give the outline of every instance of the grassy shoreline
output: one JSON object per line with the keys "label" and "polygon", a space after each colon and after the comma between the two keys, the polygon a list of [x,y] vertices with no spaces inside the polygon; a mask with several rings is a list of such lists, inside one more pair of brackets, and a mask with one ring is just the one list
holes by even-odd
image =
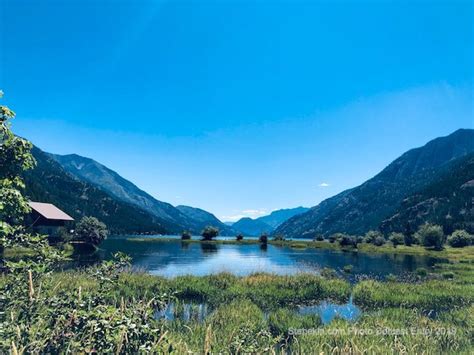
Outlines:
{"label": "grassy shoreline", "polygon": [[[99,301],[105,311],[102,326],[109,324],[111,318],[115,323],[106,331],[114,335],[111,344],[120,344],[125,331],[132,337],[135,331],[124,321],[133,318],[134,305],[140,305],[147,314],[146,329],[155,329],[158,335],[156,343],[150,344],[150,351],[161,353],[318,353],[348,354],[387,353],[416,353],[471,354],[474,349],[474,247],[458,249],[448,248],[442,251],[427,250],[421,247],[359,245],[358,250],[342,248],[336,243],[301,241],[269,241],[270,245],[312,248],[328,248],[341,251],[368,253],[399,253],[435,256],[446,260],[414,278],[412,282],[363,280],[352,284],[329,273],[322,276],[311,274],[279,275],[267,273],[256,273],[246,276],[238,276],[228,273],[199,276],[190,275],[168,278],[123,269],[116,277],[89,270],[76,269],[45,275],[33,284],[47,303],[61,300],[62,295],[70,295],[67,302],[76,302],[71,313],[61,314],[58,318],[39,313],[48,323],[33,324],[31,333],[18,335],[14,332],[9,335],[26,349],[45,340],[41,338],[41,329],[54,326],[58,334],[89,305]],[[295,311],[298,305],[315,304],[326,301],[342,304],[347,302],[352,294],[354,304],[363,310],[362,316],[352,322],[337,317],[324,326],[318,314],[302,315]],[[169,321],[152,315],[169,302],[176,302],[175,312],[183,312],[185,302],[192,302],[197,308],[199,303],[209,305],[210,311],[203,319],[193,316],[186,320],[178,317]],[[218,240],[207,243],[259,245],[258,240]],[[136,241],[162,241],[167,239],[131,238]],[[8,275],[1,275],[0,287],[6,283]],[[183,243],[204,243],[197,239]],[[7,351],[10,343],[5,343],[2,349]],[[61,318],[65,323],[56,323]]]}

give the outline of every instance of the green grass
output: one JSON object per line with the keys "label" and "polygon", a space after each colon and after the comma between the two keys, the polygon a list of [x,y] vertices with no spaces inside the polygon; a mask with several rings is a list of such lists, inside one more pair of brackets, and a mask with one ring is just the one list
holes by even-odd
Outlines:
{"label": "green grass", "polygon": [[[139,298],[149,298],[158,293],[182,300],[205,302],[212,306],[217,306],[224,303],[230,303],[237,300],[250,300],[265,310],[316,302],[321,300],[330,299],[340,302],[346,302],[350,295],[350,285],[346,281],[338,279],[328,279],[312,274],[299,274],[291,276],[286,276],[263,273],[258,273],[243,277],[238,277],[228,273],[223,273],[199,277],[189,275],[168,279],[143,273],[122,272],[113,291],[108,295],[115,300]],[[55,288],[69,291],[81,289],[82,292],[93,292],[98,289],[97,281],[91,280],[85,272],[72,271],[68,272],[56,273],[53,277]]]}
{"label": "green grass", "polygon": [[[164,302],[174,301],[178,306],[190,301],[207,303],[211,312],[202,322],[195,317],[188,321],[177,318],[171,321],[149,319],[145,326],[159,330],[156,353],[298,353],[373,354],[416,353],[471,354],[474,349],[474,248],[452,249],[437,252],[419,247],[384,247],[362,246],[358,252],[372,252],[373,247],[382,252],[410,252],[428,255],[440,255],[449,260],[414,276],[414,282],[400,282],[393,278],[386,282],[365,280],[352,285],[333,276],[325,277],[304,273],[285,276],[266,273],[257,273],[242,277],[227,273],[199,277],[187,275],[169,279],[140,272],[123,271],[101,297],[105,298],[104,323],[112,321],[108,335],[112,333],[117,325],[123,326],[124,319],[134,319],[132,305],[138,303],[142,309],[163,303],[152,303],[153,298]],[[100,278],[92,277],[90,271],[73,270],[65,272],[57,272],[45,277],[37,289],[45,299],[53,305],[59,294],[68,294],[87,299],[87,295],[97,295],[100,291]],[[352,323],[338,318],[324,326],[317,315],[299,315],[294,310],[296,305],[316,303],[323,300],[346,302],[352,293],[355,304],[364,310],[362,316]],[[56,322],[56,317],[67,326],[68,320],[57,310],[59,316],[51,317],[42,314],[29,329],[28,340],[33,341],[48,341],[42,332]],[[298,247],[325,247],[325,242],[298,242]],[[9,275],[0,275],[0,288],[7,283]],[[91,322],[88,317],[84,323],[88,330]],[[301,335],[295,329],[306,329]],[[133,334],[132,324],[126,327]],[[54,327],[59,333],[63,326]],[[50,312],[57,311],[53,308],[48,308]],[[18,340],[18,344],[28,344]],[[122,341],[114,338],[118,344]]]}
{"label": "green grass", "polygon": [[450,281],[440,280],[431,280],[420,283],[384,282],[380,282],[370,280],[359,282],[354,288],[354,302],[358,305],[362,306],[367,309],[390,307],[417,308],[421,310],[430,310],[447,309],[455,307],[466,307],[473,303],[474,299],[474,284],[466,285],[460,285]]}

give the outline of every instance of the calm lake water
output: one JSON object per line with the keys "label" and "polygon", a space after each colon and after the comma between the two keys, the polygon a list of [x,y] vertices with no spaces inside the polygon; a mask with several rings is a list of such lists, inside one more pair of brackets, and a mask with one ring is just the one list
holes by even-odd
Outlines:
{"label": "calm lake water", "polygon": [[[178,239],[171,241],[133,241],[123,237],[110,237],[101,245],[101,249],[94,257],[98,259],[107,258],[114,253],[120,251],[130,255],[132,259],[133,266],[155,275],[170,277],[187,274],[200,275],[206,275],[225,271],[240,275],[246,275],[256,272],[268,272],[280,274],[292,274],[300,272],[311,272],[318,273],[324,268],[332,268],[349,279],[354,280],[361,277],[369,277],[382,279],[389,274],[400,276],[406,275],[421,267],[428,268],[441,260],[432,257],[396,254],[370,254],[309,248],[299,249],[269,245],[263,248],[259,245],[245,245],[205,243],[183,243]],[[353,265],[352,273],[348,274],[344,273],[342,268],[347,265]]]}

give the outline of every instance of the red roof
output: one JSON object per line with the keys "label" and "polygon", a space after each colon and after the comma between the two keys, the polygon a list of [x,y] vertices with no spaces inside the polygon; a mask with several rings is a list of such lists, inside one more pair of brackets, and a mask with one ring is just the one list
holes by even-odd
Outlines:
{"label": "red roof", "polygon": [[33,202],[29,202],[30,207],[35,211],[45,218],[51,220],[73,221],[74,219],[58,208],[52,204],[47,203]]}

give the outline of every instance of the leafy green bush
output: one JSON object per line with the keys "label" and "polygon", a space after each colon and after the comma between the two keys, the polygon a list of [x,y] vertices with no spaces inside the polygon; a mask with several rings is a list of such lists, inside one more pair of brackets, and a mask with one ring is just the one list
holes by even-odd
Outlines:
{"label": "leafy green bush", "polygon": [[473,241],[474,237],[465,231],[463,230],[455,230],[448,239],[448,243],[451,247],[458,248],[464,247],[473,244]]}
{"label": "leafy green bush", "polygon": [[371,230],[366,233],[364,237],[364,242],[367,243],[373,243],[377,237],[383,237],[381,233],[378,231]]}
{"label": "leafy green bush", "polygon": [[373,240],[373,244],[376,246],[380,246],[384,245],[386,241],[384,237],[383,236],[379,236],[377,237]]}
{"label": "leafy green bush", "polygon": [[423,246],[428,247],[432,247],[436,250],[441,250],[445,241],[445,238],[443,230],[441,226],[425,223],[419,227],[417,233],[417,237],[420,241]]}
{"label": "leafy green bush", "polygon": [[202,232],[201,234],[203,238],[203,240],[208,241],[210,241],[217,237],[219,234],[219,229],[211,226],[207,226]]}
{"label": "leafy green bush", "polygon": [[340,246],[352,246],[356,247],[357,245],[357,241],[356,237],[345,234],[341,234],[338,239],[338,242]]}
{"label": "leafy green bush", "polygon": [[79,240],[92,245],[96,246],[100,244],[103,240],[107,238],[108,234],[109,233],[105,224],[101,222],[95,217],[89,217],[85,216],[77,223],[75,233]]}
{"label": "leafy green bush", "polygon": [[404,235],[400,233],[391,233],[389,237],[389,240],[395,248],[399,245],[404,244]]}

